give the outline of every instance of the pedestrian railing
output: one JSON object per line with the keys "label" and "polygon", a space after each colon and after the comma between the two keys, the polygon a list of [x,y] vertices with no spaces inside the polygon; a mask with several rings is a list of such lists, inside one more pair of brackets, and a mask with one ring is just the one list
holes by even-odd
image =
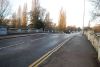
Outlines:
{"label": "pedestrian railing", "polygon": [[93,46],[96,50],[98,53],[98,59],[100,62],[100,35],[97,35],[93,32],[95,31],[89,30],[85,31],[84,32],[84,33],[87,37],[90,42],[91,42]]}

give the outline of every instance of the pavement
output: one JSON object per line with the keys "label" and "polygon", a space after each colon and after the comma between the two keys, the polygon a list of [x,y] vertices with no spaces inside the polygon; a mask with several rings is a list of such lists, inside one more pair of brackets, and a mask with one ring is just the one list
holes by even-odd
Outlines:
{"label": "pavement", "polygon": [[76,34],[75,37],[74,37],[69,41],[64,44],[60,49],[51,56],[43,63],[38,67],[100,67],[100,64],[97,59],[97,52],[96,51],[91,44],[90,41],[88,41],[86,37],[84,35],[80,34]]}

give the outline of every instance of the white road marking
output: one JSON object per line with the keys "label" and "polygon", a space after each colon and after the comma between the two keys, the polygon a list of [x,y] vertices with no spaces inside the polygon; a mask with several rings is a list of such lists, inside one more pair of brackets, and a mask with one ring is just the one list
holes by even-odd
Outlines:
{"label": "white road marking", "polygon": [[57,46],[51,50],[49,51],[37,60],[28,66],[29,67],[37,67],[42,63],[48,58],[55,52],[60,49],[63,45],[71,39],[72,39],[72,37],[68,39],[67,39],[62,42]]}
{"label": "white road marking", "polygon": [[30,34],[20,35],[14,35],[10,36],[0,37],[0,40],[4,39],[13,38],[22,37],[34,35],[41,34],[48,34],[46,33],[38,33],[34,34]]}
{"label": "white road marking", "polygon": [[13,45],[8,46],[4,47],[1,47],[0,50],[6,48],[12,47],[25,43],[23,42]]}
{"label": "white road marking", "polygon": [[[37,40],[43,39],[44,38],[48,38],[46,36],[44,37],[32,40],[30,41],[33,42]],[[56,37],[58,35],[53,35],[53,37]]]}
{"label": "white road marking", "polygon": [[36,39],[30,41],[32,42],[38,40],[45,38],[47,37],[41,37],[43,38],[40,38]]}
{"label": "white road marking", "polygon": [[[14,45],[7,46],[5,47],[1,47],[0,50],[3,49],[7,48],[12,47],[23,44],[24,43],[26,42],[22,42]],[[32,42],[38,40],[45,38],[47,37],[41,37],[43,38],[40,38],[36,39],[30,41]]]}

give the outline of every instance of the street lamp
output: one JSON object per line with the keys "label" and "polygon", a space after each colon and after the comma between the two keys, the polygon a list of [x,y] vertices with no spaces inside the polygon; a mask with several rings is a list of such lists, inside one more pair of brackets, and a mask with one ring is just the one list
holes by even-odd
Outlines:
{"label": "street lamp", "polygon": [[84,27],[85,15],[85,0],[84,0],[83,9],[83,31],[82,31],[84,35]]}

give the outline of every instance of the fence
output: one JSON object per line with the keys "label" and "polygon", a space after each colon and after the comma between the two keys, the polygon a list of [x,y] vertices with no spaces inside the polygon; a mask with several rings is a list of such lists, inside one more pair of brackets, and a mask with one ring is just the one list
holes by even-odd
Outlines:
{"label": "fence", "polygon": [[32,33],[43,32],[43,30],[41,29],[21,29],[9,28],[8,30],[8,34],[14,34],[27,33]]}

